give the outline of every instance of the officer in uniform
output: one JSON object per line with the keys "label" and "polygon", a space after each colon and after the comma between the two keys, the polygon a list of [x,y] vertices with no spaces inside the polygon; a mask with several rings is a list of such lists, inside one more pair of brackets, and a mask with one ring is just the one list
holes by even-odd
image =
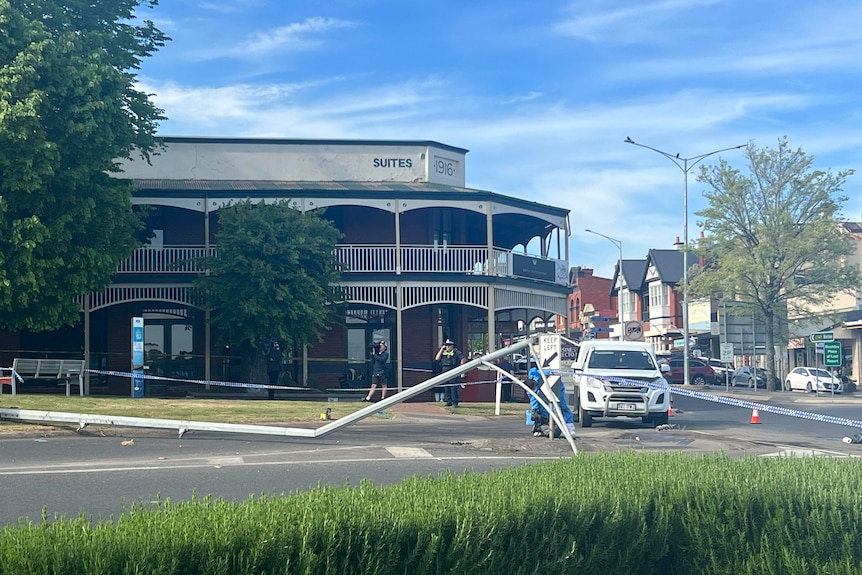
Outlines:
{"label": "officer in uniform", "polygon": [[[454,341],[447,338],[434,358],[441,363],[442,371],[445,372],[464,364],[466,360],[461,351],[456,348]],[[458,374],[446,382],[444,395],[447,406],[457,407],[460,399],[460,374]]]}

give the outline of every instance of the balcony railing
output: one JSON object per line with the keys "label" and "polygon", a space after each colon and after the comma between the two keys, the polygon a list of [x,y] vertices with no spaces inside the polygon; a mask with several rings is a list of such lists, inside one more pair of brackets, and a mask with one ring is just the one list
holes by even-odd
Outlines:
{"label": "balcony railing", "polygon": [[405,273],[428,272],[467,273],[497,275],[508,275],[508,251],[494,249],[492,266],[487,265],[487,248],[474,246],[400,246],[401,257],[399,271],[395,246],[359,245],[341,245],[336,248],[337,257],[345,266],[348,272],[379,273]]}
{"label": "balcony railing", "polygon": [[[336,256],[346,269],[346,273],[456,273],[513,277],[512,266],[512,252],[494,248],[489,266],[487,247],[477,246],[400,246],[400,270],[396,247],[392,245],[338,245],[336,249]],[[158,248],[149,247],[136,250],[131,257],[120,263],[117,274],[164,273],[182,273],[195,274],[202,271],[192,260],[206,255],[206,248],[202,246],[177,246]],[[215,255],[216,247],[209,247],[210,255]]]}
{"label": "balcony railing", "polygon": [[[207,255],[205,246],[176,246],[156,248],[152,247],[136,249],[132,256],[119,264],[117,274],[142,273],[183,273],[196,274],[202,271],[192,260]],[[209,255],[214,255],[215,249],[211,247]]]}

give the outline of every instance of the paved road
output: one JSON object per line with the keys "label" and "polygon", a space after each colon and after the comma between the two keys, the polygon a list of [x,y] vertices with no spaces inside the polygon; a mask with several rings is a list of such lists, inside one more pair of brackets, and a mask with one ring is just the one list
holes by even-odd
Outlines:
{"label": "paved road", "polygon": [[[89,427],[79,434],[63,431],[25,437],[0,439],[0,479],[3,489],[0,524],[13,524],[23,517],[38,521],[46,507],[48,516],[86,514],[92,518],[115,516],[133,503],[149,506],[160,500],[180,501],[208,495],[243,501],[251,495],[289,493],[322,485],[358,485],[363,478],[378,484],[392,484],[410,475],[433,476],[442,473],[471,471],[480,472],[574,455],[567,441],[531,437],[523,417],[483,418],[425,409],[420,413],[408,405],[396,411],[393,418],[375,417],[321,439],[301,439],[266,436],[245,436],[195,432],[179,438],[173,431]],[[834,456],[862,455],[862,445],[847,445],[840,438],[854,433],[853,429],[791,416],[760,412],[761,425],[750,424],[751,410],[693,398],[680,391],[674,397],[673,429],[660,431],[644,426],[637,420],[615,420],[578,430],[577,453],[613,450],[670,450],[697,453],[725,452],[732,456],[773,454],[782,452],[815,453]],[[734,392],[726,395],[734,400],[762,402],[764,406],[787,406],[805,411],[850,418],[861,415],[862,398],[813,398],[803,394]]]}

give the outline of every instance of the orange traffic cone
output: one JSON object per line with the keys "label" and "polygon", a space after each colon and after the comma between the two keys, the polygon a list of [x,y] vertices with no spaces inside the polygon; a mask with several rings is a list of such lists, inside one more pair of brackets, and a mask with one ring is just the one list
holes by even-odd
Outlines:
{"label": "orange traffic cone", "polygon": [[761,424],[759,414],[757,408],[753,408],[753,410],[750,423],[753,424]]}

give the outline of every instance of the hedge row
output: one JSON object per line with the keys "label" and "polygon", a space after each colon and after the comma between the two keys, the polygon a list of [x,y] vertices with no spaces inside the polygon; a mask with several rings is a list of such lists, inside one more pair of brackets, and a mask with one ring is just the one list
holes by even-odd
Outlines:
{"label": "hedge row", "polygon": [[163,502],[156,508],[133,506],[116,519],[95,523],[85,516],[6,527],[0,534],[0,575],[174,574],[178,575],[297,574],[532,574],[537,573],[732,574],[849,574],[862,572],[862,499],[859,492],[860,464],[858,460],[815,458],[747,458],[735,460],[719,455],[693,457],[682,454],[617,453],[588,455],[483,474],[452,474],[431,478],[413,477],[397,485],[377,487],[365,481],[359,487],[325,488],[282,496],[259,496],[240,503],[206,498],[177,503]]}

